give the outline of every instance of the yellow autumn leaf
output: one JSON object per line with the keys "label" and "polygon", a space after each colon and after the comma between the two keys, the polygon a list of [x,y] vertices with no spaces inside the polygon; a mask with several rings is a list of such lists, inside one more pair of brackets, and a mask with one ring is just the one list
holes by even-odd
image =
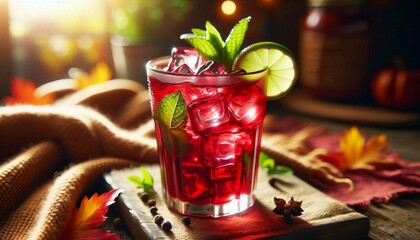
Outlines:
{"label": "yellow autumn leaf", "polygon": [[91,74],[91,79],[92,79],[94,83],[99,83],[104,82],[110,79],[111,77],[111,72],[107,64],[103,62],[99,62],[92,71]]}
{"label": "yellow autumn leaf", "polygon": [[90,86],[108,81],[111,77],[111,71],[108,66],[105,62],[99,62],[91,71],[91,73],[89,74],[79,69],[74,68],[69,71],[69,73],[70,77],[75,79],[80,90],[81,89],[82,89]]}
{"label": "yellow autumn leaf", "polygon": [[384,153],[388,146],[387,142],[387,138],[385,134],[380,135],[371,137],[366,141],[363,135],[362,135],[357,127],[354,126],[347,130],[341,138],[339,144],[342,155],[341,159],[339,163],[340,167],[347,169],[375,169],[375,164],[392,164],[395,162],[393,160],[385,156]]}

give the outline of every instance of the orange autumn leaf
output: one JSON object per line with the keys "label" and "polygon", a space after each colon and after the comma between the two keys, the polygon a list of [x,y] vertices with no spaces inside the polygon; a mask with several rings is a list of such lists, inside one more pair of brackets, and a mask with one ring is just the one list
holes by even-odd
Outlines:
{"label": "orange autumn leaf", "polygon": [[343,169],[366,169],[370,170],[375,169],[377,165],[382,165],[395,164],[394,160],[387,157],[384,153],[387,148],[387,137],[383,134],[371,137],[366,141],[363,135],[362,135],[357,127],[352,127],[344,133],[339,142],[340,151],[336,152],[330,152],[323,157],[335,165]]}
{"label": "orange autumn leaf", "polygon": [[25,104],[34,105],[46,105],[52,103],[54,100],[54,96],[50,95],[39,96],[36,90],[36,86],[34,82],[29,80],[25,80],[18,77],[11,78],[10,86],[11,96],[3,98],[3,102],[7,105]]}
{"label": "orange autumn leaf", "polygon": [[94,228],[99,227],[106,219],[106,214],[108,210],[109,205],[113,204],[115,199],[122,190],[114,189],[99,196],[96,192],[90,199],[85,196],[82,201],[78,210],[74,209],[71,219],[67,228],[65,236],[69,239],[103,239],[104,235],[109,235],[113,237],[105,239],[114,239],[115,235],[111,234],[111,235],[104,231],[99,230]]}
{"label": "orange autumn leaf", "polygon": [[111,77],[111,72],[107,64],[103,62],[99,62],[92,70],[90,74],[86,73],[79,69],[74,68],[69,72],[70,76],[70,77],[74,78],[77,82],[79,89],[81,89],[97,84],[102,83],[109,80]]}

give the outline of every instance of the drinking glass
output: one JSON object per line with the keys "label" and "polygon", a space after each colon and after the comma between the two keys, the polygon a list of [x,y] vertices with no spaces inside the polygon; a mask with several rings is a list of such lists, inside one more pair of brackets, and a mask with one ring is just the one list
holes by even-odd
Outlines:
{"label": "drinking glass", "polygon": [[[264,80],[265,73],[261,71],[252,73],[238,72],[232,74],[212,75],[195,75],[166,71],[165,68],[170,60],[170,56],[150,60],[146,66],[152,110],[152,115],[154,120],[161,174],[163,196],[169,208],[186,215],[220,217],[234,214],[248,209],[255,202],[254,190],[257,181],[260,146],[266,107],[266,97],[259,86]],[[186,104],[186,119],[183,125],[173,128],[159,122],[158,105],[167,95],[180,92]]]}

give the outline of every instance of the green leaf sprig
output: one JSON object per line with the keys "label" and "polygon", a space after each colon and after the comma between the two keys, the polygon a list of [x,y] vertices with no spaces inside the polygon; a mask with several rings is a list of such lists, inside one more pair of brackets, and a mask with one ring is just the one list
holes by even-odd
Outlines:
{"label": "green leaf sprig", "polygon": [[291,173],[293,172],[291,168],[285,166],[277,165],[275,164],[275,160],[271,158],[268,154],[264,152],[260,152],[260,156],[259,161],[261,167],[266,171],[268,175],[278,174],[282,174]]}
{"label": "green leaf sprig", "polygon": [[212,60],[216,62],[224,65],[226,71],[229,72],[233,70],[233,64],[235,59],[238,54],[244,39],[251,17],[247,17],[239,21],[232,29],[225,41],[224,42],[219,31],[208,21],[206,22],[205,27],[206,29],[204,30],[196,28],[191,29],[191,33],[183,34],[179,37],[185,40],[190,43],[193,47],[197,49],[203,57],[207,60]]}
{"label": "green leaf sprig", "polygon": [[160,123],[169,128],[180,128],[184,126],[186,122],[187,118],[187,109],[186,102],[182,95],[181,91],[179,91],[166,95],[159,103],[157,109],[157,118]]}
{"label": "green leaf sprig", "polygon": [[153,190],[154,181],[153,177],[147,169],[143,167],[140,167],[141,176],[133,175],[128,176],[128,180],[133,183],[137,185],[137,187],[143,189],[144,192],[149,192],[152,188]]}

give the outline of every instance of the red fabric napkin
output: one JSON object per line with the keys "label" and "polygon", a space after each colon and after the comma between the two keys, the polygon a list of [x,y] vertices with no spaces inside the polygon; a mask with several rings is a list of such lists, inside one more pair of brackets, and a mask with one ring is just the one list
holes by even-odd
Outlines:
{"label": "red fabric napkin", "polygon": [[[352,191],[348,191],[348,186],[341,184],[330,185],[324,186],[321,190],[330,196],[350,206],[359,207],[365,207],[372,203],[383,203],[395,198],[403,194],[407,194],[420,193],[420,162],[409,163],[398,155],[398,153],[392,152],[387,155],[396,161],[396,165],[391,168],[370,170],[344,170],[343,177],[353,180],[354,187]],[[342,133],[324,133],[319,135],[309,137],[306,141],[309,147],[313,149],[318,148],[323,148],[329,151],[337,151],[339,148],[339,140]]]}

